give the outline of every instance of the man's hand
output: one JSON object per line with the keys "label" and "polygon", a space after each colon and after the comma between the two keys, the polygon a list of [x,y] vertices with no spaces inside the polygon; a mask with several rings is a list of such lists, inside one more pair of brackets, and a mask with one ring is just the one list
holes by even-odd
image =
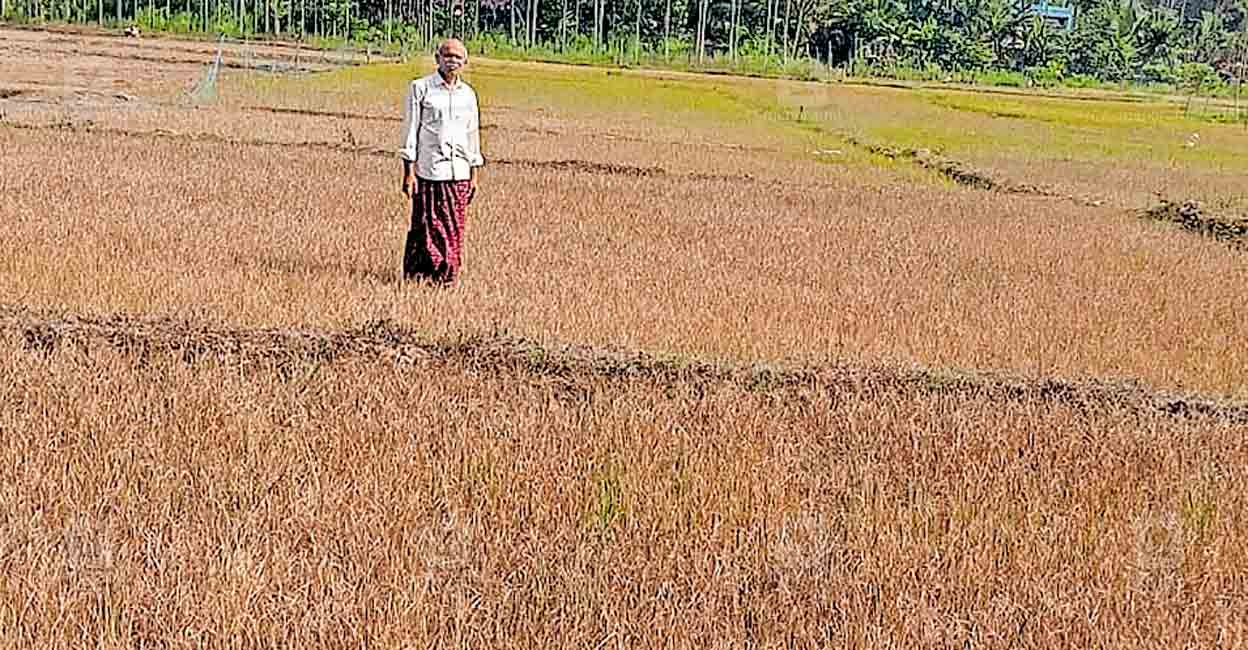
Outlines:
{"label": "man's hand", "polygon": [[402,184],[402,193],[410,199],[415,196],[417,188],[417,180],[414,174],[409,173],[405,173]]}
{"label": "man's hand", "polygon": [[468,199],[469,205],[475,197],[479,184],[478,181],[478,175],[475,167],[471,170],[470,181],[470,189]]}

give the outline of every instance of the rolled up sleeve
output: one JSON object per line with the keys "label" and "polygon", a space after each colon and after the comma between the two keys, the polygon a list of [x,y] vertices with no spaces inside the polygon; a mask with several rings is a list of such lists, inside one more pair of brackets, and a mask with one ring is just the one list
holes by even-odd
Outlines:
{"label": "rolled up sleeve", "polygon": [[469,165],[475,167],[484,165],[484,159],[481,153],[480,136],[479,112],[476,112],[468,131],[466,152]]}
{"label": "rolled up sleeve", "polygon": [[420,130],[419,107],[420,95],[418,87],[420,81],[413,81],[409,85],[404,104],[399,154],[402,159],[413,162],[418,160],[419,150],[419,134]]}

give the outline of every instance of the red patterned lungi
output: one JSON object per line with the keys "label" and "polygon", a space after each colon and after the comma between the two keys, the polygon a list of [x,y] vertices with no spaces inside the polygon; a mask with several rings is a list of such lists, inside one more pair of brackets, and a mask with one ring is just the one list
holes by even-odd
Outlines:
{"label": "red patterned lungi", "polygon": [[446,284],[453,282],[458,274],[461,262],[462,240],[466,210],[471,198],[471,182],[467,180],[459,181],[435,181],[418,179],[412,206],[412,221],[405,245],[403,264],[404,279],[424,279],[435,283]]}

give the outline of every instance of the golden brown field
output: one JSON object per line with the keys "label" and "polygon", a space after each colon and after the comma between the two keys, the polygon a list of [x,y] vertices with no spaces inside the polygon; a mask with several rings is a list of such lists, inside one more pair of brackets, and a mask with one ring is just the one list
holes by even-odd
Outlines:
{"label": "golden brown field", "polygon": [[[59,35],[120,60],[132,49],[161,83],[132,83],[123,101],[55,72],[70,56],[41,59],[28,34],[0,33],[13,55],[0,61],[0,221],[0,532],[0,645],[12,647],[1243,647],[1248,628],[1248,352],[1248,275],[1243,248],[1139,217],[1161,195],[1239,213],[1245,139],[1233,127],[1183,121],[1160,103],[1148,136],[1180,148],[1135,146],[1124,134],[1136,109],[1109,105],[1073,114],[1058,100],[1009,97],[1009,116],[974,93],[859,88],[475,61],[469,78],[484,99],[485,186],[469,213],[465,276],[449,291],[403,286],[396,277],[406,220],[394,147],[403,80],[428,68],[426,61],[281,77],[230,67],[214,104],[188,103],[190,45]],[[967,188],[913,156],[884,157],[863,143],[910,149],[926,145],[1004,183],[1039,182],[1054,194]],[[954,143],[954,134],[988,129],[995,137]],[[1201,129],[1201,148],[1181,146],[1188,129]]]}

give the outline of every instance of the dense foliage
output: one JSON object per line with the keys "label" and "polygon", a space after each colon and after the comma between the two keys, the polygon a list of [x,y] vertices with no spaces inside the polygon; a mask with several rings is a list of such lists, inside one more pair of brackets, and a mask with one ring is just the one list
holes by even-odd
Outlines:
{"label": "dense foliage", "polygon": [[[778,65],[800,60],[843,66],[861,66],[871,71],[941,76],[971,72],[997,72],[1029,81],[1134,81],[1198,87],[1237,82],[1244,77],[1248,50],[1248,0],[1071,0],[1055,12],[1023,0],[717,0],[363,0],[0,0],[0,11],[10,20],[45,20],[138,25],[173,31],[207,31],[238,35],[268,34],[422,47],[442,35],[457,34],[500,52],[519,49],[562,57],[662,58],[697,65],[710,61],[761,62]],[[1073,13],[1070,20],[1052,14]]]}

